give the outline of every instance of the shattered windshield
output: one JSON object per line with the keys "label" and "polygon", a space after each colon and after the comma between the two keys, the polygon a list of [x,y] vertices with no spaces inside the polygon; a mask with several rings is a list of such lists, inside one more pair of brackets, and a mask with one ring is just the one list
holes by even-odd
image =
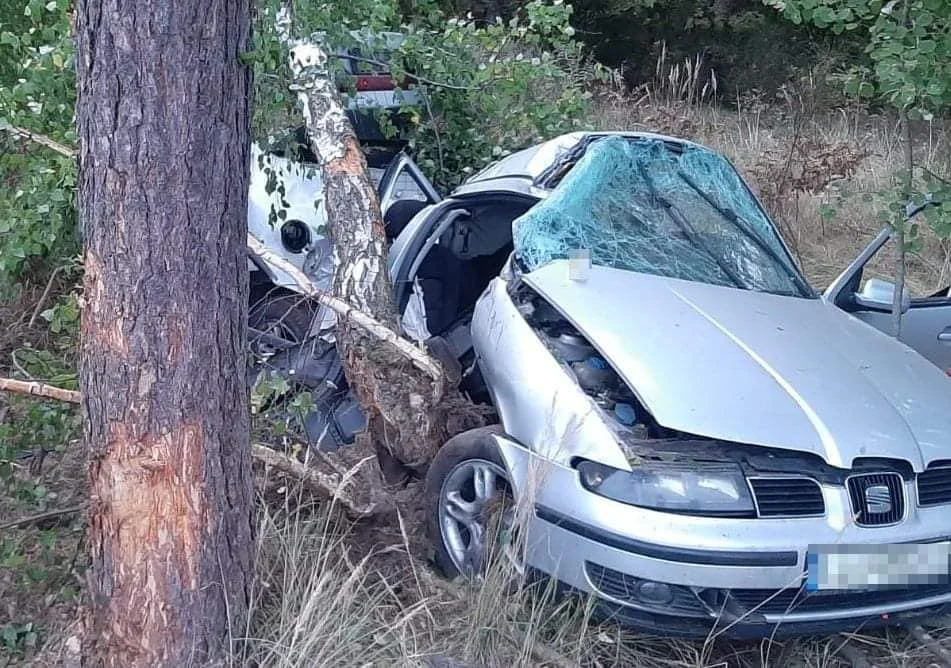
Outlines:
{"label": "shattered windshield", "polygon": [[549,197],[512,223],[517,258],[530,272],[556,259],[565,259],[571,249],[587,249],[596,265],[749,290],[805,297],[813,293],[793,264],[768,218],[729,162],[714,152],[695,146],[676,146],[657,140],[610,137],[594,141]]}

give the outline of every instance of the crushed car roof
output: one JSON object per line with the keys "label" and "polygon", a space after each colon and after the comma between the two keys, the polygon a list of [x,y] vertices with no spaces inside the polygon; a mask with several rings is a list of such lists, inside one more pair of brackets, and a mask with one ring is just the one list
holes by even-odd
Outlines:
{"label": "crushed car roof", "polygon": [[700,146],[688,140],[654,133],[612,131],[608,132],[577,132],[565,134],[550,140],[516,152],[495,162],[471,177],[456,192],[463,193],[473,190],[484,190],[485,182],[500,179],[518,179],[524,182],[534,182],[554,164],[584,141],[597,138],[620,137],[631,139],[651,139],[674,144]]}

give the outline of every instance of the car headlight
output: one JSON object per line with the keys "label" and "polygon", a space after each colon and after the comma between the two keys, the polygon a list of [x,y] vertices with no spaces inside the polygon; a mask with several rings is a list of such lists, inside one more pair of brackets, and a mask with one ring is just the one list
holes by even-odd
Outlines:
{"label": "car headlight", "polygon": [[740,466],[727,463],[704,463],[642,462],[628,472],[590,461],[582,461],[577,466],[582,485],[589,491],[623,503],[668,512],[698,515],[729,516],[753,516],[756,509]]}

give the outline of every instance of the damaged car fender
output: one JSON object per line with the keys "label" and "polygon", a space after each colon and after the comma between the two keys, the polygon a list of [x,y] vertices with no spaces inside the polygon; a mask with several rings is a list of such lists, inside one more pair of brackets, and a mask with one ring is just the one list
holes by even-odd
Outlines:
{"label": "damaged car fender", "polygon": [[507,291],[507,282],[497,277],[476,304],[472,325],[472,337],[480,369],[506,431],[517,441],[554,462],[567,466],[576,458],[591,459],[622,470],[630,467],[605,416],[592,398],[586,395],[566,367],[555,359],[516,307]]}

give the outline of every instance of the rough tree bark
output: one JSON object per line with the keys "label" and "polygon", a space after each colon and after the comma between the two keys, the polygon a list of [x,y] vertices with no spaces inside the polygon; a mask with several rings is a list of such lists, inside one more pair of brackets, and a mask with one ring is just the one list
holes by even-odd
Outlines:
{"label": "rough tree bark", "polygon": [[250,0],[167,0],[149,3],[130,0],[79,0],[76,17],[80,159],[79,204],[85,235],[85,273],[80,375],[90,466],[91,497],[88,538],[91,561],[83,651],[92,665],[141,666],[203,665],[225,656],[233,627],[243,624],[248,604],[252,542],[249,416],[244,359],[247,293],[246,217],[249,167],[251,77],[238,60],[250,36]]}
{"label": "rough tree bark", "polygon": [[[289,54],[295,89],[303,110],[312,148],[320,162],[325,195],[328,235],[332,243],[335,269],[333,294],[395,331],[399,331],[393,293],[386,263],[386,241],[377,193],[367,170],[365,158],[327,71],[327,55],[312,41],[302,41],[291,38],[289,15],[285,12],[277,21]],[[338,318],[338,341],[347,377],[368,416],[369,427],[363,445],[380,444],[405,465],[417,466],[429,461],[448,436],[447,419],[457,394],[440,380],[434,381],[366,331],[352,326],[346,319]]]}

